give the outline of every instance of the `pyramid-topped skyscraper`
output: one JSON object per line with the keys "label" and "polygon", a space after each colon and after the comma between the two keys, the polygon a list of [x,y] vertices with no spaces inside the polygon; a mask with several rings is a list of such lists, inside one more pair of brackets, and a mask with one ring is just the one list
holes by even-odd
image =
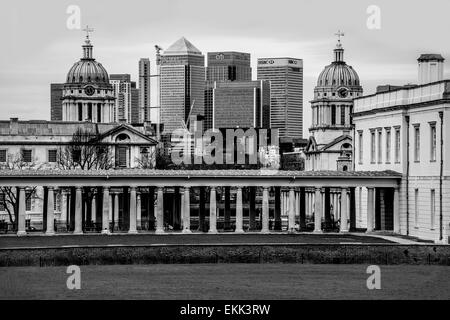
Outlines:
{"label": "pyramid-topped skyscraper", "polygon": [[161,56],[160,65],[160,119],[164,127],[163,133],[168,135],[176,129],[181,128],[187,124],[190,116],[204,116],[204,99],[205,77],[204,55],[190,42],[186,38],[182,37],[170,46]]}

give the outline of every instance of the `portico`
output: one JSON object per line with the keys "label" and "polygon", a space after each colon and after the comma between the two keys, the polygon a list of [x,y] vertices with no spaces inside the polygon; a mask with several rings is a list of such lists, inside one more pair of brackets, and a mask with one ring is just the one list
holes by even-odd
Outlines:
{"label": "portico", "polygon": [[[46,219],[46,235],[58,234],[54,222],[67,221],[68,231],[78,235],[88,232],[86,215],[89,205],[93,208],[90,213],[98,226],[94,231],[105,234],[116,232],[135,233],[149,231],[164,233],[178,230],[184,233],[203,231],[210,233],[225,232],[261,232],[334,231],[347,232],[355,228],[354,188],[367,187],[367,231],[373,231],[378,215],[392,214],[393,230],[397,228],[399,212],[394,200],[398,198],[400,175],[392,171],[366,172],[318,171],[226,170],[161,170],[126,169],[122,170],[88,171],[77,170],[45,171],[0,171],[0,185],[14,187],[18,190],[18,206],[17,235],[26,235],[25,189],[41,185],[47,189],[48,194],[43,213]],[[61,191],[61,214],[57,220],[54,212],[55,189]],[[376,204],[381,198],[375,196],[377,189],[390,194],[394,197],[382,197],[383,204]],[[377,207],[393,209],[385,212],[376,211]],[[173,221],[180,221],[180,226],[174,227]],[[121,228],[114,228],[120,220]],[[88,197],[88,192],[95,195]]]}

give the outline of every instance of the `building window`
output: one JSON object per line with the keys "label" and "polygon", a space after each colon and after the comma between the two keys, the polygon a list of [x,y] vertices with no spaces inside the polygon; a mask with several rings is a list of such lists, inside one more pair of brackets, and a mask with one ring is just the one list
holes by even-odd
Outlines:
{"label": "building window", "polygon": [[400,128],[396,128],[395,131],[395,163],[400,163]]}
{"label": "building window", "polygon": [[118,147],[117,146],[116,162],[116,166],[121,167],[126,167],[127,165],[127,148],[122,146]]}
{"label": "building window", "polygon": [[359,164],[362,164],[363,162],[363,133],[362,131],[358,131],[358,150]]}
{"label": "building window", "polygon": [[430,161],[436,161],[436,124],[434,123],[430,123]]}
{"label": "building window", "polygon": [[390,163],[391,153],[391,132],[390,128],[386,128],[386,163]]}
{"label": "building window", "polygon": [[5,195],[4,193],[0,193],[0,211],[5,211],[6,209],[5,199]]}
{"label": "building window", "polygon": [[336,106],[334,105],[332,105],[331,110],[331,124],[334,125],[336,124]]}
{"label": "building window", "polygon": [[31,211],[32,208],[31,203],[32,198],[31,193],[32,192],[27,191],[25,194],[25,200],[26,198],[25,205],[25,210],[27,211]]}
{"label": "building window", "polygon": [[371,131],[371,163],[375,163],[375,155],[376,151],[375,153],[376,148],[375,143],[375,131]]}
{"label": "building window", "polygon": [[48,150],[48,162],[49,162],[53,163],[57,161],[57,150],[55,149],[50,149],[52,150]]}
{"label": "building window", "polygon": [[7,150],[3,149],[4,150],[0,150],[0,162],[4,163],[5,162],[7,161]]}
{"label": "building window", "polygon": [[382,163],[382,133],[381,128],[378,132],[378,156],[377,154],[378,158],[378,163]]}
{"label": "building window", "polygon": [[430,223],[431,225],[431,229],[434,229],[435,227],[435,208],[435,189],[431,189],[431,195],[430,193],[431,199],[430,198],[431,209],[430,207],[431,219]]}
{"label": "building window", "polygon": [[419,189],[415,189],[414,207],[415,218],[414,220],[416,229],[418,226],[418,216],[419,214],[418,205]]}
{"label": "building window", "polygon": [[22,161],[28,163],[32,162],[32,150],[30,149],[22,149],[21,152],[21,157]]}
{"label": "building window", "polygon": [[415,162],[419,162],[420,160],[420,129],[419,125],[415,125],[414,128],[414,160]]}
{"label": "building window", "polygon": [[341,115],[341,125],[345,125],[346,124],[345,121],[345,109],[346,109],[344,105],[343,104],[340,108],[341,113],[340,117]]}

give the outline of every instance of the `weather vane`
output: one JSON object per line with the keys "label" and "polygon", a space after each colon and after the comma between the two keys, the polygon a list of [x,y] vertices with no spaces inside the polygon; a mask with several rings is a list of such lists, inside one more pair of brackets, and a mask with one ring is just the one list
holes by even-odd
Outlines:
{"label": "weather vane", "polygon": [[89,28],[88,24],[84,29],[81,30],[86,32],[86,38],[89,39],[89,33],[91,33],[95,30],[93,28]]}

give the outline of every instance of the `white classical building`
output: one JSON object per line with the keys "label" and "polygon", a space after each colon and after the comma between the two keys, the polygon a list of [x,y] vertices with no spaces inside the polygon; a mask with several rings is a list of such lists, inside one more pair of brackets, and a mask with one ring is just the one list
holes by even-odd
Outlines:
{"label": "white classical building", "polygon": [[[305,162],[305,170],[309,171],[324,170],[339,170],[346,171],[353,170],[352,153],[353,145],[352,141],[353,135],[353,127],[351,115],[353,110],[353,99],[360,96],[362,93],[359,77],[355,70],[344,62],[344,50],[339,39],[337,45],[334,51],[334,61],[325,67],[318,77],[317,85],[314,90],[314,100],[311,101],[312,115],[312,125],[309,130],[311,134],[305,150],[306,161]],[[337,33],[340,37],[343,34]]]}
{"label": "white classical building", "polygon": [[353,121],[355,126],[355,171],[392,170],[403,174],[399,191],[400,219],[397,224],[376,214],[380,208],[375,208],[375,216],[372,222],[366,220],[366,205],[368,197],[375,197],[373,202],[376,207],[379,199],[392,196],[381,191],[369,192],[363,188],[356,188],[356,205],[357,219],[361,225],[369,229],[384,230],[393,228],[394,232],[440,242],[448,242],[450,217],[450,151],[448,139],[450,135],[450,80],[443,80],[443,57],[436,54],[426,54],[419,57],[419,85],[409,85],[401,87],[385,86],[378,87],[377,93],[357,98],[354,103]]}

